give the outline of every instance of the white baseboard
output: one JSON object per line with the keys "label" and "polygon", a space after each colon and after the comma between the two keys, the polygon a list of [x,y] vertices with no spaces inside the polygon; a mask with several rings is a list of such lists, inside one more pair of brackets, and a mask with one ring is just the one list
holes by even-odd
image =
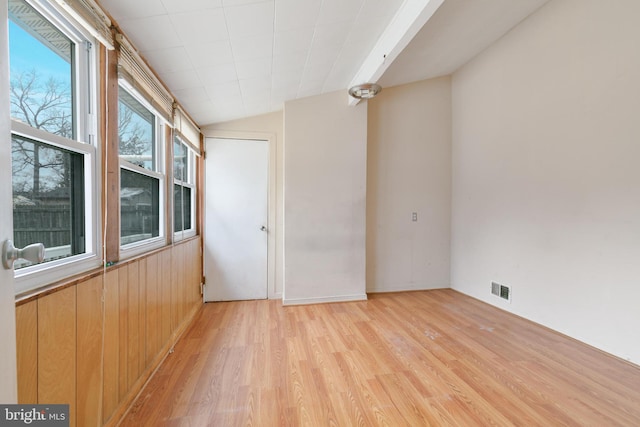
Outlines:
{"label": "white baseboard", "polygon": [[401,284],[388,284],[380,286],[372,286],[366,289],[368,293],[379,293],[398,292],[415,291],[426,290],[443,289],[447,289],[451,287],[449,285],[439,286],[425,286],[417,284],[413,285]]}
{"label": "white baseboard", "polygon": [[341,302],[358,301],[367,300],[366,292],[362,294],[353,295],[331,296],[323,297],[301,298],[297,298],[289,299],[283,298],[283,305],[287,306],[294,305],[316,304],[323,303]]}

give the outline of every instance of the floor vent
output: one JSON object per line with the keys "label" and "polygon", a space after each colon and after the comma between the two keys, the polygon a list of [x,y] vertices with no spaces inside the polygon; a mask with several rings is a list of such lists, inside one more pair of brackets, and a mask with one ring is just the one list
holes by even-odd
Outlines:
{"label": "floor vent", "polygon": [[491,285],[491,293],[494,295],[498,296],[503,299],[510,301],[510,287],[494,282],[492,282]]}

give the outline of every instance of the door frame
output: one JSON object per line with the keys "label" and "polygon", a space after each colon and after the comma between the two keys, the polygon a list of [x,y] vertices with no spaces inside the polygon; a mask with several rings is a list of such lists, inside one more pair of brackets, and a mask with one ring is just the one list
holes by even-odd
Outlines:
{"label": "door frame", "polygon": [[[17,402],[17,377],[16,340],[15,302],[14,269],[7,270],[0,264],[0,341],[2,345],[0,352],[0,403],[8,404]],[[12,169],[11,164],[10,112],[9,97],[0,100],[0,133],[3,137],[0,141],[0,169],[4,183],[11,182]],[[11,186],[4,185],[0,192],[0,209],[3,218],[0,227],[0,246],[8,239],[13,239],[12,199],[13,195]],[[9,93],[8,41],[5,37],[0,43],[0,84],[3,93]],[[0,0],[0,32],[7,35],[8,9],[7,0]]]}
{"label": "door frame", "polygon": [[[270,133],[217,130],[209,130],[203,129],[204,139],[204,156],[206,156],[207,139],[212,138],[266,141],[268,153],[267,179],[268,183],[267,208],[267,298],[272,299],[281,298],[281,294],[277,292],[276,285],[276,241],[277,237],[276,204],[276,177],[277,173],[276,164],[276,134]],[[203,206],[205,206],[206,191],[206,160],[203,164]],[[205,258],[203,255],[202,260],[202,271],[205,272]],[[204,219],[205,215],[203,213],[203,229],[206,225]],[[204,229],[202,235],[205,236]],[[207,245],[204,241],[202,245]]]}

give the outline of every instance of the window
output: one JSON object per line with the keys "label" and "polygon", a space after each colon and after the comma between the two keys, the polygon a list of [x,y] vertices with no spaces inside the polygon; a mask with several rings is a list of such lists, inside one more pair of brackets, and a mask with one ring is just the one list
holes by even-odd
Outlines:
{"label": "window", "polygon": [[[18,284],[19,289],[28,289],[30,280],[35,284],[39,273],[52,280],[100,263],[97,253],[98,205],[96,194],[97,161],[96,157],[94,103],[95,95],[95,60],[91,38],[80,30],[75,29],[62,13],[46,2],[18,0],[9,0],[10,111],[12,120],[12,177],[14,236],[15,246],[20,247],[36,242],[43,242],[46,247],[44,264],[34,265],[21,261],[15,264],[17,278],[23,278],[24,285]],[[51,273],[54,267],[58,267],[59,273]]]}
{"label": "window", "polygon": [[73,73],[75,44],[62,32],[49,22],[34,9],[21,0],[10,0],[9,5],[10,14],[9,29],[10,34],[11,94],[11,117],[34,127],[73,140],[76,120],[73,110],[73,98],[74,86]]}
{"label": "window", "polygon": [[139,102],[130,94],[122,89],[119,94],[119,154],[121,159],[126,161],[130,164],[138,166],[152,171],[156,171],[156,146],[155,125],[156,121],[153,113]]}
{"label": "window", "polygon": [[160,206],[159,197],[160,192],[159,183],[160,180],[146,175],[122,168],[121,173],[121,240],[122,244],[126,244],[152,238],[160,235],[160,221],[159,210]]}
{"label": "window", "polygon": [[174,159],[173,163],[174,175],[174,231],[176,239],[188,237],[195,234],[194,214],[195,210],[195,154],[187,145],[183,143],[179,137],[174,138]]}
{"label": "window", "polygon": [[119,153],[121,169],[120,180],[120,220],[121,226],[120,235],[121,245],[124,249],[163,243],[163,216],[164,204],[162,199],[164,180],[162,169],[162,146],[163,124],[159,117],[132,88],[125,87],[123,82],[120,87],[119,96]]}
{"label": "window", "polygon": [[[47,261],[85,253],[84,224],[84,197],[83,190],[84,174],[83,155],[71,151],[62,149],[16,135],[12,135],[13,193],[14,244],[20,248],[34,242],[42,242],[47,249],[45,261]],[[14,265],[16,269],[29,265],[25,260],[19,260]]]}

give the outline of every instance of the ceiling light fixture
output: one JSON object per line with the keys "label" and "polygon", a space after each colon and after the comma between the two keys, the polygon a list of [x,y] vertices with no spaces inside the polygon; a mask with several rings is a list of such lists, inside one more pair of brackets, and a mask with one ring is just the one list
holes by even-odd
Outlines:
{"label": "ceiling light fixture", "polygon": [[358,85],[354,86],[349,89],[349,95],[357,99],[370,99],[374,97],[381,92],[382,88],[380,85],[373,83],[365,83]]}

